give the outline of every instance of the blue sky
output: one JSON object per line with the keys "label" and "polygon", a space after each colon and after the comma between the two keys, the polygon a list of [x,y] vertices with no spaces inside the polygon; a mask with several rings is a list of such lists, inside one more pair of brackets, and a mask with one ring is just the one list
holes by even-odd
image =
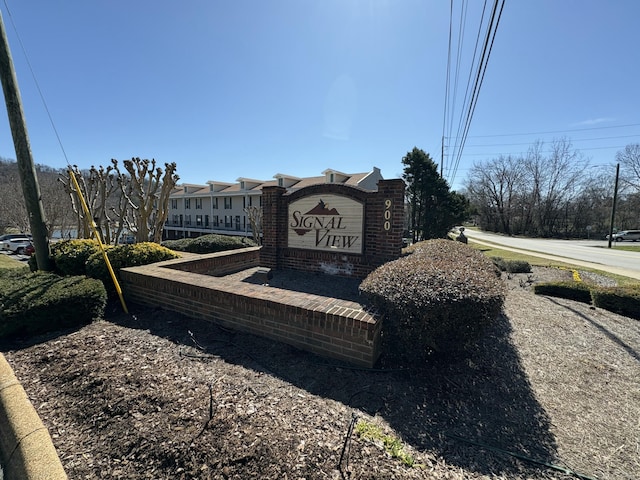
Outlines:
{"label": "blue sky", "polygon": [[[267,180],[277,173],[314,177],[327,168],[354,173],[379,167],[386,179],[402,176],[402,157],[416,145],[441,163],[450,4],[447,0],[189,0],[174,2],[162,0],[4,0],[0,5],[18,78],[34,160],[51,167],[108,165],[111,158],[154,158],[160,163],[176,161],[182,182],[203,183],[209,180],[235,181],[239,176]],[[451,95],[444,164],[445,177],[455,189],[460,187],[473,163],[505,154],[522,154],[536,139],[547,143],[564,136],[594,165],[614,163],[616,152],[628,144],[640,142],[640,104],[638,62],[640,3],[636,0],[566,0],[506,1],[468,137],[454,178],[450,152],[466,109],[462,108],[476,36],[480,25],[482,1],[469,1],[460,55],[458,91]],[[6,116],[0,114],[0,157],[16,158]],[[457,49],[461,1],[454,1],[454,45]],[[67,157],[58,143],[47,108]]]}

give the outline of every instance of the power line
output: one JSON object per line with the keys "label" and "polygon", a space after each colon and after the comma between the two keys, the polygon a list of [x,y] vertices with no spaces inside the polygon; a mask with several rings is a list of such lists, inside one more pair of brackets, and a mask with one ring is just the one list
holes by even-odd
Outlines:
{"label": "power line", "polygon": [[8,6],[6,0],[3,1],[8,14],[17,39],[33,79],[35,85],[54,132],[68,167],[70,167],[70,163],[56,127],[44,96],[30,61],[23,43],[19,34]]}
{"label": "power line", "polygon": [[[487,157],[490,156],[494,157],[501,156],[518,155],[526,153],[525,151],[514,153],[515,152],[488,153],[465,153],[465,156],[483,156]],[[618,149],[622,149],[626,147],[626,144],[621,146],[606,146],[596,147],[580,148],[576,148],[576,150],[583,151],[597,150]],[[545,150],[541,153],[552,153],[552,150]]]}
{"label": "power line", "polygon": [[612,126],[592,127],[586,128],[563,130],[547,131],[536,132],[522,133],[494,134],[486,135],[471,136],[468,138],[485,138],[494,137],[515,136],[538,135],[546,134],[567,133],[583,131],[588,131],[604,129],[621,128],[633,127],[640,126],[640,123],[636,123],[630,124]]}
{"label": "power line", "polygon": [[[467,84],[463,101],[462,106],[463,111],[469,107],[470,103],[468,103],[469,95],[472,90],[471,86],[472,84],[473,73],[481,37],[482,29],[484,22],[487,4],[487,0],[485,0],[481,15],[472,56],[471,63],[467,80]],[[461,114],[459,120],[456,137],[457,139],[463,130],[463,126],[465,122]],[[460,34],[458,48],[459,54],[462,49],[462,44],[464,40],[464,36]],[[457,69],[460,69],[460,55],[458,55],[458,62]],[[460,30],[463,31],[464,25],[461,18]],[[466,6],[463,6],[464,9],[466,13]],[[480,68],[480,64],[478,64],[478,69]],[[455,102],[453,108],[455,110]],[[466,14],[465,16],[465,22],[466,20]]]}
{"label": "power line", "polygon": [[[459,145],[454,146],[450,158],[454,159],[449,169],[450,173],[449,180],[451,184],[454,180],[462,155],[481,88],[486,72],[486,70],[503,10],[505,1],[494,0],[487,26],[479,60],[476,62],[480,37],[484,23],[484,16],[486,11],[487,1],[485,0],[469,74],[468,82],[463,104],[463,110],[466,114],[460,116],[456,138],[460,140]],[[455,105],[455,95],[457,88],[457,76],[456,74],[456,86],[453,96],[449,90],[451,78],[450,72],[451,68],[450,62],[447,67],[447,85],[445,103],[445,112],[444,125],[449,117],[453,121],[453,117],[449,104]],[[459,38],[458,52],[459,54],[462,48],[464,24],[462,18],[466,16],[466,4],[463,0],[461,8],[461,19]],[[459,71],[461,58],[458,54],[456,65],[456,71]],[[450,26],[453,22],[453,0],[451,0],[451,15]],[[443,133],[442,154],[442,161],[444,164],[444,143],[445,137]],[[473,87],[471,82],[472,76],[475,76]],[[451,44],[449,50],[449,60],[451,56]],[[453,126],[450,122],[450,134]],[[450,41],[453,35],[450,30]],[[446,116],[449,111],[450,117]]]}
{"label": "power line", "polygon": [[502,2],[499,13],[495,16],[498,8],[498,0],[495,0],[492,10],[491,17],[488,24],[486,35],[476,77],[472,96],[468,111],[461,142],[454,165],[453,171],[450,178],[451,184],[454,181],[460,161],[475,109],[481,88],[492,49],[502,13],[504,5],[504,0]]}
{"label": "power line", "polygon": [[445,138],[447,118],[447,111],[449,95],[450,76],[451,58],[452,33],[453,9],[453,0],[450,0],[450,11],[449,34],[448,44],[447,65],[446,71],[445,94],[443,117],[442,135],[441,152],[440,174],[443,175],[444,161],[444,140]]}
{"label": "power line", "polygon": [[[640,137],[640,134],[636,134],[632,135],[614,136],[604,137],[600,137],[577,139],[568,139],[572,143],[577,142],[588,141],[605,140],[627,138],[633,138]],[[467,145],[467,147],[495,147],[512,146],[516,146],[531,145],[533,142],[522,142],[518,143],[511,143],[475,144]],[[448,147],[454,148],[459,145],[452,145]]]}

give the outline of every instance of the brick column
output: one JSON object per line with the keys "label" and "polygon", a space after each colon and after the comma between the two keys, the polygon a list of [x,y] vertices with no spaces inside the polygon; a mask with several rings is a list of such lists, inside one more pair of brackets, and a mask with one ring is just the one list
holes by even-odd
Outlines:
{"label": "brick column", "polygon": [[260,253],[260,262],[261,266],[272,268],[279,268],[279,255],[280,249],[286,245],[286,230],[287,212],[284,206],[283,195],[287,192],[285,188],[277,186],[270,186],[262,188],[262,208],[263,216],[262,229],[263,233],[262,242],[262,247]]}
{"label": "brick column", "polygon": [[403,230],[404,226],[404,200],[405,184],[403,179],[379,180],[378,190],[372,198],[367,202],[366,223],[367,255],[373,265],[378,265],[397,258],[401,255]]}

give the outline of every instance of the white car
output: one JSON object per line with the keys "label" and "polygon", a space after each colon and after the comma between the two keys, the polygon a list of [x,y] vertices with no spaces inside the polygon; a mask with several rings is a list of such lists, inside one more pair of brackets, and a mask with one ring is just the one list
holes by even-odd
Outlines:
{"label": "white car", "polygon": [[26,238],[13,238],[0,242],[0,250],[8,250],[14,253],[19,254],[23,254],[28,246],[31,245],[31,239],[24,237]]}

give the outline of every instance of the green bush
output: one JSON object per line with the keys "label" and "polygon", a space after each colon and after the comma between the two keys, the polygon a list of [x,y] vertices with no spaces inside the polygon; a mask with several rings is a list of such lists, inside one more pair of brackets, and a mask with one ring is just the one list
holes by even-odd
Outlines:
{"label": "green bush", "polygon": [[96,318],[103,316],[107,295],[103,284],[99,281],[81,276],[73,276],[61,277],[55,274],[43,272],[31,273],[25,269],[18,272],[3,272],[0,276],[0,337],[19,335],[29,335],[87,324]]}
{"label": "green bush", "polygon": [[95,240],[87,239],[74,239],[72,240],[65,240],[57,242],[51,244],[51,257],[54,263],[56,271],[63,275],[86,275],[86,263],[89,257],[93,254],[100,251],[99,243]]}
{"label": "green bush", "polygon": [[501,257],[490,257],[495,266],[502,272],[506,271],[507,269],[507,261]]}
{"label": "green bush", "polygon": [[[118,273],[121,268],[144,265],[171,259],[178,258],[180,255],[173,251],[156,243],[150,242],[143,242],[135,244],[126,244],[115,246],[107,250],[107,254],[112,268],[118,278]],[[110,292],[114,290],[113,283],[103,256],[102,251],[97,251],[88,258],[86,265],[86,271],[88,276],[98,279],[103,281],[105,285]]]}
{"label": "green bush", "polygon": [[253,240],[240,236],[235,236],[214,234],[210,234],[194,238],[188,238],[176,240],[167,240],[162,242],[162,245],[172,250],[203,254],[229,250],[239,249],[258,245]]}
{"label": "green bush", "polygon": [[453,352],[476,340],[484,328],[491,323],[501,312],[505,296],[505,284],[495,276],[493,263],[480,252],[462,243],[443,240],[432,240],[418,243],[408,249],[411,253],[407,256],[380,266],[362,281],[360,291],[368,302],[383,315],[383,328],[384,348],[408,361],[424,360],[432,352]]}
{"label": "green bush", "polygon": [[506,271],[509,273],[529,273],[532,271],[531,266],[528,262],[521,260],[510,260],[506,262]]}
{"label": "green bush", "polygon": [[564,298],[585,303],[591,303],[591,292],[589,287],[585,284],[581,282],[551,282],[535,284],[533,288],[534,293],[540,295],[546,295],[556,297]]}
{"label": "green bush", "polygon": [[523,260],[506,260],[501,257],[491,257],[494,264],[500,271],[511,273],[529,273],[532,271],[531,266],[529,263]]}
{"label": "green bush", "polygon": [[625,287],[601,287],[591,289],[591,295],[594,306],[608,310],[634,319],[640,320],[640,285]]}

